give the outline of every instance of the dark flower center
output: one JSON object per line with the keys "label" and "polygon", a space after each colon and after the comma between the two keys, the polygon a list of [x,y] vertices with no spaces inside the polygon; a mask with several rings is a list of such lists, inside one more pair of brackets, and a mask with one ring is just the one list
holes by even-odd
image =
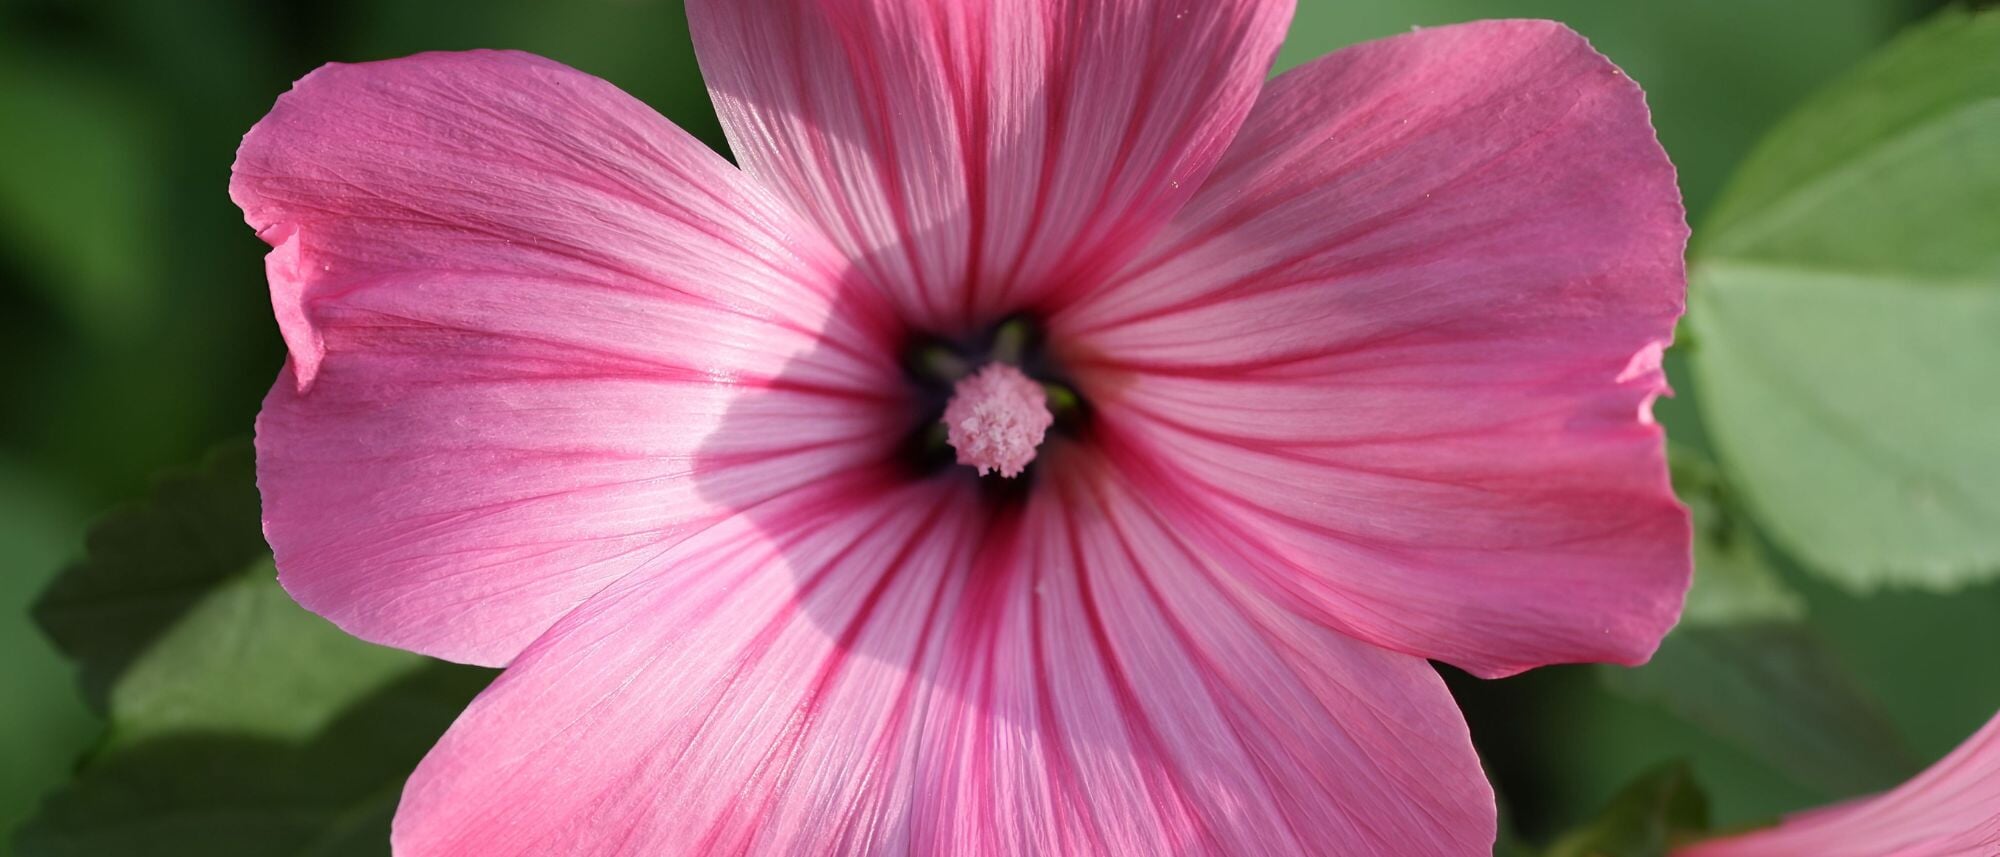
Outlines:
{"label": "dark flower center", "polygon": [[[1004,421],[1021,408],[1008,395],[1022,392],[1014,388],[1027,381],[1038,387],[1049,418],[1045,437],[1030,434],[1042,449],[1080,437],[1089,422],[1089,408],[1073,383],[1050,353],[1044,327],[1029,315],[1013,315],[965,337],[915,334],[903,350],[902,360],[912,424],[898,457],[919,477],[956,473],[975,475],[973,460],[988,464],[987,452],[968,447],[989,427],[976,424],[982,419]],[[1022,492],[1047,460],[1030,452],[1032,460],[1012,472],[1002,472],[1003,464],[992,463],[992,476],[1018,477],[981,479],[994,494],[1009,495]],[[946,412],[960,392],[960,406],[953,412],[961,424],[947,427]],[[990,397],[998,400],[991,408],[981,407],[975,415],[971,397]],[[987,430],[985,439],[1008,440],[1012,428]],[[1008,382],[981,383],[1004,375]]]}

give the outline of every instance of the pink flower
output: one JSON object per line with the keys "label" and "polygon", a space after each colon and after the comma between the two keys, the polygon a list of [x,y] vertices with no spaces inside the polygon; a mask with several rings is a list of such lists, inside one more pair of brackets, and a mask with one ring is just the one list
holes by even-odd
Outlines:
{"label": "pink flower", "polygon": [[1773,827],[1704,842],[1675,851],[1675,857],[1993,857],[2000,854],[2000,714],[1949,755],[1913,779],[1892,791],[1795,815]]}
{"label": "pink flower", "polygon": [[1492,677],[1562,661],[1643,662],[1675,619],[1689,572],[1689,523],[1670,492],[1649,404],[1665,388],[1657,360],[1683,304],[1684,212],[1637,87],[1567,28],[1517,20],[1427,30],[1343,51],[1267,82],[1290,0],[696,0],[689,10],[698,51],[741,171],[609,84],[549,61],[515,53],[438,54],[314,71],[245,138],[231,192],[267,242],[274,308],[292,358],[258,418],[260,484],[282,581],[301,603],[368,640],[508,670],[465,713],[408,783],[394,832],[400,854],[1485,854],[1496,810],[1461,718],[1427,657]]}

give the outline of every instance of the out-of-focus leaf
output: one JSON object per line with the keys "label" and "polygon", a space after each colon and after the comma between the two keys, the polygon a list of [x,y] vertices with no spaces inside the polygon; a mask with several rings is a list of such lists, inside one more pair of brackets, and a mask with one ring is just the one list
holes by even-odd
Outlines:
{"label": "out-of-focus leaf", "polygon": [[397,0],[363,0],[353,5],[357,27],[352,41],[373,56],[390,56],[422,50],[506,47],[541,54],[603,78],[649,104],[678,125],[718,149],[724,149],[723,137],[696,62],[683,3],[673,0],[650,2],[580,2],[555,4],[533,0],[480,0],[476,3],[410,3]]}
{"label": "out-of-focus leaf", "polygon": [[1414,25],[1431,26],[1483,18],[1546,18],[1572,25],[1644,87],[1661,139],[1679,169],[1682,188],[1692,211],[1704,212],[1727,175],[1774,120],[1833,75],[1850,67],[1889,34],[1895,23],[1883,0],[1816,0],[1808,4],[1730,0],[1682,0],[1669,4],[1609,3],[1593,0],[1380,0],[1376,2],[1301,2],[1278,62],[1286,68],[1356,41],[1408,32]]}
{"label": "out-of-focus leaf", "polygon": [[1788,587],[1769,565],[1753,534],[1731,522],[1712,501],[1684,496],[1693,513],[1695,531],[1694,554],[1695,567],[1694,580],[1687,597],[1682,620],[1684,624],[1712,624],[1781,619],[1798,620],[1805,615],[1805,601]]}
{"label": "out-of-focus leaf", "polygon": [[52,795],[15,841],[20,857],[352,857],[389,855],[389,826],[404,778],[486,679],[477,671],[429,662],[393,675],[390,682],[356,697],[310,740],[295,742],[237,732],[181,731],[131,743],[93,758],[68,786]]}
{"label": "out-of-focus leaf", "polygon": [[1890,786],[1914,770],[1914,762],[1879,703],[1860,687],[1841,662],[1805,624],[1805,599],[1785,585],[1751,528],[1732,505],[1730,492],[1715,467],[1696,450],[1676,445],[1671,452],[1676,493],[1692,508],[1695,526],[1695,575],[1682,620],[1647,665],[1635,668],[1600,668],[1608,687],[1639,702],[1657,705],[1748,753],[1800,783],[1831,796]]}
{"label": "out-of-focus leaf", "polygon": [[[1937,202],[1942,209],[1957,209],[1965,196],[1981,188],[1951,185],[1913,155],[1937,153],[1928,143],[1954,131],[1957,123],[1991,113],[2000,94],[2000,21],[1992,11],[1973,12],[1954,6],[1910,28],[1848,76],[1813,97],[1762,141],[1733,177],[1701,242],[1707,252],[1781,259],[1788,247],[1802,251],[1792,258],[1805,263],[1832,256],[1845,260],[1874,259],[1885,267],[1954,272],[1969,270],[1967,262],[1983,254],[1989,264],[2000,255],[1990,241],[1968,242],[1964,239],[1991,235],[1973,232],[1974,223],[1947,224],[1942,234],[1882,217],[1846,218],[1860,202],[1849,195],[1858,190],[1893,192],[1902,209],[1924,208],[1925,191],[1945,191]],[[1937,259],[1919,258],[1906,251],[1930,241],[1947,251]],[[1866,240],[1850,244],[1829,240],[1824,227],[1844,228]],[[1991,145],[1967,147],[1959,154],[1991,164]],[[1896,178],[1923,179],[1925,187],[1896,189]],[[1815,200],[1838,204],[1836,211],[1815,211]],[[1879,166],[1911,169],[1907,174],[1876,172]]]}
{"label": "out-of-focus leaf", "polygon": [[1916,771],[1918,767],[1879,703],[1864,691],[1818,639],[1802,626],[1785,622],[1718,626],[1684,625],[1673,632],[1648,664],[1637,668],[1601,668],[1606,681],[1618,693],[1661,706],[1716,735],[1732,741],[1773,768],[1833,797],[1892,786]]}
{"label": "out-of-focus leaf", "polygon": [[1808,566],[1859,592],[1884,584],[1947,590],[2000,574],[2000,358],[2000,137],[2000,13],[1953,10],[1915,28],[1852,76],[1819,96],[1779,128],[1744,166],[1699,240],[1691,307],[1698,395],[1724,463],[1773,538]]}
{"label": "out-of-focus leaf", "polygon": [[241,577],[270,556],[259,529],[260,501],[255,487],[254,459],[246,444],[218,450],[195,472],[165,476],[148,499],[114,511],[96,523],[88,534],[86,558],[64,571],[40,597],[33,615],[60,650],[79,665],[87,699],[102,713],[117,682],[154,642],[217,588]]}
{"label": "out-of-focus leaf", "polygon": [[103,855],[386,855],[388,823],[404,777],[488,677],[488,672],[450,665],[357,641],[293,603],[280,587],[261,541],[251,453],[245,444],[217,452],[199,472],[165,480],[149,502],[112,514],[90,534],[88,559],[63,574],[37,607],[37,616],[62,650],[80,662],[91,699],[109,720],[109,735],[69,784],[54,794],[18,835],[17,850],[24,857]]}
{"label": "out-of-focus leaf", "polygon": [[1786,585],[1769,562],[1755,534],[1732,505],[1728,490],[1714,464],[1696,450],[1682,445],[1671,445],[1670,456],[1676,493],[1691,510],[1694,532],[1694,574],[1681,619],[1682,625],[1771,620],[1799,620],[1805,615],[1805,600]]}
{"label": "out-of-focus leaf", "polygon": [[0,708],[0,832],[14,827],[27,813],[40,794],[68,777],[76,753],[90,740],[95,728],[74,689],[70,668],[28,622],[27,605],[75,543],[84,519],[73,496],[33,466],[0,454],[0,560],[6,564],[0,574],[0,676],[6,697]]}
{"label": "out-of-focus leaf", "polygon": [[1708,828],[1707,800],[1693,780],[1689,767],[1683,763],[1673,763],[1648,773],[1624,789],[1588,824],[1561,837],[1547,852],[1548,857],[1664,857],[1669,848]]}
{"label": "out-of-focus leaf", "polygon": [[1814,581],[1803,581],[1802,591],[1809,600],[1812,628],[1888,713],[1920,762],[1942,757],[2000,708],[2000,659],[1991,656],[2000,650],[2000,583],[1991,582],[1946,596],[1922,592],[1887,592],[1861,598]]}

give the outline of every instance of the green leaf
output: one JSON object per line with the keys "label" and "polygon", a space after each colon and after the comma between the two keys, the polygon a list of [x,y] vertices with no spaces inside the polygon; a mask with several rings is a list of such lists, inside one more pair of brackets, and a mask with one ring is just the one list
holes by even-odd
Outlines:
{"label": "green leaf", "polygon": [[1670,444],[1670,457],[1676,494],[1689,506],[1694,523],[1694,575],[1681,618],[1682,625],[1735,623],[1747,621],[1803,619],[1806,611],[1804,599],[1785,584],[1770,563],[1756,535],[1735,509],[1733,499],[1713,463],[1692,448]]}
{"label": "green leaf", "polygon": [[1697,394],[1724,463],[1772,538],[1807,565],[1858,592],[1890,584],[1947,591],[2000,573],[2000,382],[2000,177],[2000,13],[1953,10],[1920,25],[1780,126],[1742,168],[1696,247],[1691,309]]}
{"label": "green leaf", "polygon": [[[1923,178],[1955,200],[1980,189],[1968,186],[1951,187],[1934,169],[1953,165],[1923,163],[1929,142],[1941,135],[1949,138],[1969,116],[1990,115],[2000,94],[2000,19],[1994,11],[1976,12],[1952,7],[1909,29],[1848,76],[1818,94],[1780,124],[1742,164],[1718,206],[1703,249],[1727,255],[1771,256],[1771,249],[1842,219],[1811,210],[1816,199],[1851,206],[1856,185],[1893,192],[1913,207],[1921,197],[1889,187],[1900,177]],[[1930,240],[1920,230],[1869,218],[1896,231],[1855,246],[1813,246],[1804,259],[1830,253],[1846,258],[1869,258],[1877,248],[1901,250],[1909,239]],[[1958,153],[1960,157],[1991,162],[1991,146],[1973,145]],[[1927,264],[1900,252],[1880,258],[1892,268]],[[1873,173],[1868,166],[1888,166],[1912,170],[1906,177]],[[1954,257],[1967,248],[1955,238],[1945,241]],[[1986,255],[1990,261],[1999,250],[1986,241]],[[1959,267],[1955,260],[1941,260],[1946,268]],[[1974,234],[1960,227],[1958,236]],[[1789,229],[1802,223],[1811,229]]]}
{"label": "green leaf", "polygon": [[21,857],[334,857],[388,854],[389,826],[404,778],[486,679],[480,672],[439,664],[418,664],[391,682],[353,700],[332,723],[309,741],[297,743],[242,733],[189,730],[131,743],[93,758],[72,783],[52,796],[15,842]]}
{"label": "green leaf", "polygon": [[86,697],[100,713],[106,711],[113,685],[148,648],[215,588],[240,577],[270,554],[259,529],[260,501],[255,487],[254,458],[246,444],[218,450],[195,472],[164,477],[147,500],[115,511],[94,525],[86,538],[86,558],[63,572],[42,595],[33,610],[35,618],[61,651],[79,665]]}
{"label": "green leaf", "polygon": [[[5,760],[5,773],[0,773],[0,831],[10,830],[26,817],[41,793],[68,778],[76,753],[90,740],[98,727],[72,689],[73,671],[29,622],[28,606],[72,548],[85,520],[77,501],[61,483],[46,476],[40,468],[0,452],[0,557],[6,557],[7,573],[0,573],[0,674],[7,698],[0,706],[0,760]],[[9,853],[0,843],[0,856]]]}
{"label": "green leaf", "polygon": [[1678,169],[1690,211],[1705,211],[1726,177],[1774,120],[1834,75],[1850,67],[1889,35],[1896,23],[1884,0],[1811,0],[1807,2],[1744,2],[1740,0],[1681,0],[1665,5],[1608,3],[1597,0],[1379,0],[1375,2],[1300,2],[1276,64],[1283,70],[1354,42],[1409,32],[1413,25],[1434,26],[1485,18],[1539,18],[1557,20],[1576,29],[1642,85],[1662,141]]}
{"label": "green leaf", "polygon": [[198,472],[164,480],[149,502],[110,515],[90,533],[88,559],[66,571],[45,594],[35,613],[51,637],[82,669],[87,695],[109,722],[108,735],[76,774],[19,833],[16,846],[23,857],[102,855],[318,855],[386,855],[388,826],[404,778],[490,674],[360,642],[296,605],[280,587],[261,539],[252,454],[244,444],[218,452]]}
{"label": "green leaf", "polygon": [[1685,763],[1673,763],[1646,774],[1624,789],[1589,824],[1560,838],[1547,852],[1548,857],[1664,857],[1669,847],[1691,838],[1708,827],[1708,805]]}
{"label": "green leaf", "polygon": [[1919,768],[1878,701],[1863,690],[1819,639],[1800,625],[1776,622],[1720,626],[1685,625],[1673,631],[1649,663],[1639,668],[1601,668],[1601,674],[1614,692],[1660,706],[1738,747],[1798,782],[1833,797],[1892,787]]}
{"label": "green leaf", "polygon": [[1670,451],[1676,492],[1693,511],[1695,575],[1681,622],[1646,665],[1631,669],[1607,667],[1598,670],[1611,690],[1632,699],[1661,707],[1824,795],[1839,796],[1891,786],[1916,769],[1914,761],[1879,702],[1865,691],[1823,641],[1805,626],[1806,600],[1782,581],[1753,529],[1736,509],[1732,493],[1713,464],[1695,450],[1675,445]]}

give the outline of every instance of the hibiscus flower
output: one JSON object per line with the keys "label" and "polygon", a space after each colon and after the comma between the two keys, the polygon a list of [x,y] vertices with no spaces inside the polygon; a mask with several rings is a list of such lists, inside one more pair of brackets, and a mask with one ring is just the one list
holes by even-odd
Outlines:
{"label": "hibiscus flower", "polygon": [[291,355],[258,420],[259,483],[282,582],[299,602],[362,638],[458,661],[507,667],[413,774],[393,828],[400,855],[1486,853],[1496,810],[1462,719],[1428,657],[1489,677],[1562,661],[1643,662],[1676,618],[1690,570],[1688,517],[1671,495],[1650,402],[1665,389],[1658,361],[1683,303],[1684,210],[1637,86],[1569,29],[1541,21],[1436,28],[1347,49],[1267,81],[1290,0],[696,0],[689,9],[696,49],[740,169],[610,84],[534,55],[481,51],[321,68],[300,81],[244,139],[231,192],[265,241],[275,314]]}

